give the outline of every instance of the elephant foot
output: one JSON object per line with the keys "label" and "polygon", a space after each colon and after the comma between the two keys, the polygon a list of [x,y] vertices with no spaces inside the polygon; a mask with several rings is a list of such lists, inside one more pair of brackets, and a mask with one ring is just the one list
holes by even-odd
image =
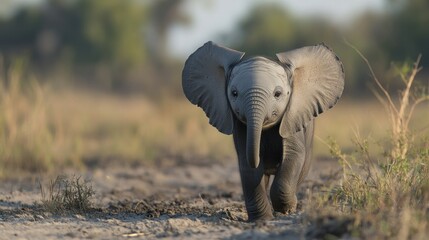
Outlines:
{"label": "elephant foot", "polygon": [[290,196],[280,199],[280,198],[272,200],[273,206],[274,211],[279,212],[284,214],[288,214],[295,213],[297,208],[297,198],[295,194],[291,196]]}
{"label": "elephant foot", "polygon": [[248,221],[250,222],[262,220],[269,220],[274,218],[273,214],[273,210],[271,205],[264,191],[261,191],[254,195],[245,199],[247,214],[248,212]]}
{"label": "elephant foot", "polygon": [[272,212],[270,211],[271,212],[261,213],[248,213],[248,222],[254,222],[261,221],[272,220],[274,217]]}

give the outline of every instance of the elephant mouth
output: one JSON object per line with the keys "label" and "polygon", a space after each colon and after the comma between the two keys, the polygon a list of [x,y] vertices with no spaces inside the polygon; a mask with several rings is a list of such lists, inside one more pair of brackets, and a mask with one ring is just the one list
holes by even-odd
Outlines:
{"label": "elephant mouth", "polygon": [[[267,119],[264,119],[262,126],[262,130],[265,130],[270,128],[274,126],[280,122],[281,118],[278,118],[274,120],[266,118]],[[245,118],[238,118],[240,122],[241,122],[247,126],[247,122]]]}
{"label": "elephant mouth", "polygon": [[280,119],[276,119],[278,120],[268,122],[268,121],[263,124],[262,128],[263,130],[268,129],[272,127],[280,122]]}

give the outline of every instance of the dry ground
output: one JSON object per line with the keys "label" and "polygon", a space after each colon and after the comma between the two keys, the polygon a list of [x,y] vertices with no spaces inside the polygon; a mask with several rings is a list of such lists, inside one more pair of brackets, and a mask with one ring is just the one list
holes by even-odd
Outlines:
{"label": "dry ground", "polygon": [[[113,166],[102,169],[95,168],[84,173],[69,172],[69,174],[82,174],[83,177],[90,178],[96,194],[93,199],[94,208],[86,214],[69,214],[56,215],[43,211],[38,204],[41,200],[39,178],[46,182],[46,176],[37,178],[31,177],[7,180],[0,185],[0,239],[75,239],[90,238],[101,239],[134,238],[150,239],[158,238],[195,239],[257,239],[261,238],[280,239],[302,239],[307,231],[302,219],[302,212],[294,215],[278,215],[271,221],[256,223],[247,223],[237,166],[235,160],[225,164],[196,163],[160,164],[150,167],[139,166],[135,167],[123,167]],[[299,195],[301,206],[305,193],[319,177],[321,172],[328,172],[337,167],[336,162],[328,160],[316,160],[307,182],[302,187]]]}

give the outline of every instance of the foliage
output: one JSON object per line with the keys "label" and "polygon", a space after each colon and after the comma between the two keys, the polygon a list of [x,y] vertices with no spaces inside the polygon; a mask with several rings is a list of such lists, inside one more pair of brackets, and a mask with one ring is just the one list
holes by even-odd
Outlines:
{"label": "foliage", "polygon": [[59,213],[69,212],[76,213],[84,213],[88,211],[92,207],[91,199],[94,195],[94,191],[89,181],[88,180],[82,181],[80,177],[72,176],[74,177],[69,178],[65,176],[57,176],[55,179],[50,181],[47,187],[44,187],[40,182],[40,190],[42,198],[42,206],[44,209],[46,211],[58,214]]}
{"label": "foliage", "polygon": [[141,64],[145,59],[146,52],[142,36],[143,32],[143,26],[145,19],[145,15],[144,8],[130,1],[105,0],[107,1],[77,1],[74,8],[69,10],[74,17],[77,18],[79,24],[73,28],[80,32],[68,34],[75,37],[69,42],[72,52],[79,54],[74,61],[107,62],[114,66],[124,67]]}
{"label": "foliage", "polygon": [[33,6],[23,7],[10,18],[0,19],[0,51],[5,57],[8,62],[20,55],[29,58],[29,67],[38,74],[45,75],[44,79],[57,79],[56,73],[60,72],[62,79],[71,79],[72,83],[94,85],[104,89],[119,88],[125,84],[131,73],[137,69],[141,69],[144,64],[148,64],[148,48],[145,37],[145,26],[148,22],[147,9],[147,4],[139,3],[135,1],[120,1],[116,0],[94,1],[76,0],[72,1],[64,0],[48,0],[39,7]]}
{"label": "foliage", "polygon": [[247,18],[243,19],[237,28],[239,29],[238,34],[240,34],[236,38],[239,43],[235,48],[250,54],[274,55],[276,53],[285,46],[296,44],[297,30],[289,13],[277,6],[271,5],[260,5],[262,6],[255,7],[249,14]]}
{"label": "foliage", "polygon": [[0,21],[0,51],[13,54],[24,48],[35,62],[45,61],[49,64],[55,64],[60,58],[77,64],[100,63],[104,62],[121,66],[140,63],[144,60],[145,54],[144,44],[142,36],[142,29],[145,19],[145,14],[143,6],[137,5],[131,1],[108,0],[104,1],[85,1],[49,0],[47,5],[39,8],[34,7],[22,8],[11,19],[4,19]]}
{"label": "foliage", "polygon": [[164,71],[166,66],[165,66],[169,61],[167,41],[170,28],[175,25],[189,25],[191,20],[189,16],[183,11],[182,6],[185,2],[185,0],[178,0],[174,1],[166,0],[156,0],[150,7],[150,20],[149,29],[153,31],[147,32],[148,38],[152,41],[149,41],[149,50],[151,54],[151,58],[159,69],[160,71]]}
{"label": "foliage", "polygon": [[[427,32],[427,27],[429,23],[429,16],[426,14],[429,9],[429,2],[424,0],[391,0],[391,9],[385,18],[382,22],[383,29],[380,33],[379,38],[375,39],[377,44],[382,47],[388,58],[394,61],[399,61],[403,59],[412,59],[420,54],[426,58],[429,54],[429,47],[426,42],[429,42],[429,35]],[[426,63],[421,64],[425,68],[429,65]]]}

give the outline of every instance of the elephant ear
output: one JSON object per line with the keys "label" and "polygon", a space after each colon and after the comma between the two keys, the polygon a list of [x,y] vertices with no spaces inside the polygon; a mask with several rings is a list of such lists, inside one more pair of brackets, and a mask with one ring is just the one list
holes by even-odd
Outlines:
{"label": "elephant ear", "polygon": [[227,98],[226,91],[227,84],[226,81],[226,75],[234,64],[241,60],[244,53],[216,45],[210,41],[206,43],[192,54],[186,61],[182,74],[182,85],[184,93],[190,102],[202,108],[209,119],[209,123],[215,127],[221,132],[225,134],[231,134],[233,129],[233,118]]}
{"label": "elephant ear", "polygon": [[305,47],[290,51],[277,54],[279,61],[289,67],[291,71],[292,94],[290,98],[289,105],[283,117],[280,128],[280,135],[285,138],[299,131],[309,122],[323,112],[334,106],[340,97],[344,88],[344,80],[345,76],[342,63],[332,50],[322,43],[318,45]]}

